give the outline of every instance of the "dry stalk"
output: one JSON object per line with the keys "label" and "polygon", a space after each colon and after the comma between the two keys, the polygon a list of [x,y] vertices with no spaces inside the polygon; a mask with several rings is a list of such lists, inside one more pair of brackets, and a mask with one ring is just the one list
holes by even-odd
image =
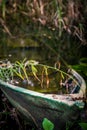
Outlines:
{"label": "dry stalk", "polygon": [[13,37],[10,31],[6,25],[5,21],[1,18],[0,17],[0,22],[6,32],[7,33],[8,33],[10,37]]}

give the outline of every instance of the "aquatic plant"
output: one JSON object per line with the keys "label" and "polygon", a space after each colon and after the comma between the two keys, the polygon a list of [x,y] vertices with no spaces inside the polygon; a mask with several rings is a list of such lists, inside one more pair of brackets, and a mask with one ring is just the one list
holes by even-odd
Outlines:
{"label": "aquatic plant", "polygon": [[28,82],[28,77],[25,66],[24,65],[24,61],[22,62],[16,61],[16,63],[14,65],[14,69],[13,70],[17,75],[18,76],[21,78],[22,78],[23,81],[25,77],[26,78]]}
{"label": "aquatic plant", "polygon": [[7,64],[6,64],[2,62],[0,65],[0,78],[6,81],[11,80],[13,80],[13,66],[12,65],[8,60]]}

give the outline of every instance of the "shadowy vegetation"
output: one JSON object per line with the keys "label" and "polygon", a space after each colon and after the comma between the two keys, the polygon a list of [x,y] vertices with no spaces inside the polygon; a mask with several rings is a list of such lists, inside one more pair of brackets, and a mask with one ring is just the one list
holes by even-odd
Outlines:
{"label": "shadowy vegetation", "polygon": [[24,24],[29,25],[32,20],[32,24],[33,22],[37,25],[44,26],[48,26],[53,30],[57,30],[58,33],[57,36],[60,37],[65,33],[68,33],[68,35],[73,36],[80,40],[82,44],[87,44],[86,41],[87,41],[86,36],[87,33],[86,28],[87,16],[86,18],[87,10],[87,4],[86,0],[82,1],[78,0],[77,1],[71,0],[67,1],[69,0],[61,1],[63,0],[46,0],[48,1],[42,0],[25,0],[27,1],[19,0],[20,1],[14,0],[0,0],[0,20],[1,26],[0,28],[2,28],[4,32],[8,33],[11,37],[14,36],[13,31],[12,33],[12,29],[15,25],[15,30],[17,29],[16,26],[17,26],[23,30]]}

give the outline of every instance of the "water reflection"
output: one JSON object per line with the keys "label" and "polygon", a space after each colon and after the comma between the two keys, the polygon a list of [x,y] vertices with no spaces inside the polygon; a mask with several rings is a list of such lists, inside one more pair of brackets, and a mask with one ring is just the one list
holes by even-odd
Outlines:
{"label": "water reflection", "polygon": [[[11,61],[12,62],[14,62],[20,60],[24,60],[25,58],[29,60],[37,60],[37,61],[45,63],[46,61],[46,63],[50,61],[50,63],[55,62],[53,61],[57,59],[54,58],[56,56],[52,53],[51,52],[50,50],[43,46],[39,46],[35,47],[37,46],[34,47],[34,43],[33,42],[33,46],[28,45],[27,47],[25,43],[25,46],[24,47],[20,45],[22,44],[18,43],[17,42],[17,46],[14,45],[15,44],[14,42],[12,43],[11,42],[11,47],[9,43],[8,45],[8,42],[6,43],[7,40],[6,39],[2,39],[0,45],[0,60],[7,59]],[[13,44],[13,47],[12,45],[12,44]],[[36,45],[36,42],[35,43]],[[53,57],[53,60],[52,58]]]}

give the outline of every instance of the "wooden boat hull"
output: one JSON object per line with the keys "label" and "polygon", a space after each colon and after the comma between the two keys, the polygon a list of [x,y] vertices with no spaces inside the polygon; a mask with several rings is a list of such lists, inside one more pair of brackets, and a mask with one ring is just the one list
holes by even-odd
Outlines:
{"label": "wooden boat hull", "polygon": [[[85,82],[82,77],[78,75],[79,74],[73,71],[73,75],[74,75],[77,77],[81,78],[81,83],[80,89],[78,93],[77,94],[62,95],[50,94],[45,94],[36,92],[12,85],[2,81],[1,79],[0,83],[0,87],[1,89],[9,100],[13,105],[15,107],[16,107],[19,112],[26,117],[27,120],[34,124],[34,125],[38,130],[42,130],[43,129],[42,126],[43,119],[46,118],[53,122],[55,126],[54,130],[61,130],[65,128],[66,123],[71,123],[76,120],[78,119],[79,113],[80,108],[84,106],[83,101],[81,100],[73,100],[72,97],[74,98],[74,95],[75,95],[75,98],[81,97],[81,98],[83,97],[85,93],[85,89],[86,87]],[[82,91],[81,89],[82,89],[84,90]]]}

